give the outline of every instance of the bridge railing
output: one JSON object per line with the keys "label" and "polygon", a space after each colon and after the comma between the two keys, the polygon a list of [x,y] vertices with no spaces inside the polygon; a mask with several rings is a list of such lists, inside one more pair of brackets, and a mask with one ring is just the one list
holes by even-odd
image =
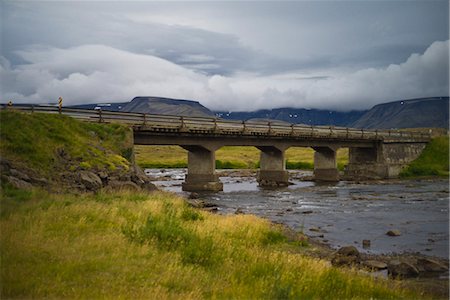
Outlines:
{"label": "bridge railing", "polygon": [[186,117],[180,116],[106,111],[87,109],[63,108],[61,110],[55,106],[29,105],[20,105],[14,106],[0,105],[0,110],[9,109],[32,113],[34,112],[56,114],[62,114],[86,121],[105,123],[120,123],[134,126],[144,130],[167,132],[196,133],[227,135],[275,136],[297,138],[306,137],[348,139],[360,139],[375,140],[392,139],[396,140],[411,139],[418,139],[427,140],[431,138],[430,134],[419,132],[411,132],[396,130],[370,130],[331,126],[310,126],[303,124],[290,124],[276,121],[272,122],[254,121],[241,121],[204,117]]}

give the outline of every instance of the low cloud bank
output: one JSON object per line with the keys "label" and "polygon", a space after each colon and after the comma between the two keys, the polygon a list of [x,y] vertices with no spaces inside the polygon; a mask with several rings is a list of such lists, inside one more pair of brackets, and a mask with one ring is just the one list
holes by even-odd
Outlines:
{"label": "low cloud bank", "polygon": [[102,45],[85,45],[68,49],[54,48],[32,48],[16,53],[28,63],[11,67],[6,59],[0,57],[0,76],[2,83],[1,102],[6,102],[10,99],[17,103],[22,102],[44,103],[53,102],[61,95],[64,99],[66,105],[84,103],[128,101],[137,96],[156,96],[197,100],[210,109],[236,111],[267,109],[279,107],[318,108],[339,110],[366,109],[383,102],[401,99],[436,96],[449,96],[449,41],[437,41],[430,45],[424,53],[411,55],[405,62],[377,69],[370,68],[350,73],[340,72],[313,74],[305,74],[300,71],[283,74],[262,76],[257,74],[239,73],[228,76],[202,74],[152,55],[137,54]]}

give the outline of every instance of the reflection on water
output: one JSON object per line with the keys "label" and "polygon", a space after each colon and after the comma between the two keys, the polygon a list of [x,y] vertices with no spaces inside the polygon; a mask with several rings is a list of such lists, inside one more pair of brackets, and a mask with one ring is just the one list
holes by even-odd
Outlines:
{"label": "reflection on water", "polygon": [[[220,213],[234,213],[238,207],[245,212],[265,217],[273,221],[283,223],[297,230],[302,230],[307,234],[328,243],[332,246],[354,245],[361,251],[371,253],[416,252],[448,258],[449,216],[448,182],[444,180],[431,181],[425,180],[401,181],[386,181],[375,183],[356,184],[351,182],[340,182],[336,184],[317,184],[313,182],[294,180],[291,186],[275,190],[258,188],[255,178],[221,177],[224,187],[224,192],[202,195],[202,199],[218,205]],[[184,179],[185,170],[147,170],[148,175],[162,177],[167,180],[154,182],[164,189],[181,193],[181,184]],[[402,235],[395,237],[386,236],[386,232],[392,229],[398,229]],[[371,246],[367,249],[362,249],[362,240],[371,240]]]}

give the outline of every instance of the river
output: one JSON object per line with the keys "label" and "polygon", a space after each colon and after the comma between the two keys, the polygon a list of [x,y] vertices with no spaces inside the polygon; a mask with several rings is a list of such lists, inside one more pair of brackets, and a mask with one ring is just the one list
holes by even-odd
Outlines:
{"label": "river", "polygon": [[[306,171],[290,171],[293,185],[277,189],[265,189],[258,187],[254,176],[238,177],[242,172],[227,172],[220,178],[224,185],[224,192],[201,194],[201,199],[217,205],[219,214],[234,213],[238,208],[245,213],[254,214],[288,226],[335,248],[346,245],[353,245],[363,252],[372,254],[413,253],[418,252],[427,255],[448,258],[449,254],[449,184],[447,180],[392,180],[357,183],[345,181],[333,184],[319,184],[312,181],[304,181],[299,178],[306,178],[312,174]],[[163,189],[187,195],[181,191],[181,183],[184,179],[186,169],[146,169],[147,175],[156,179],[155,184]],[[400,230],[400,236],[389,236],[385,233],[390,230]],[[370,240],[370,247],[363,247],[362,240]]]}

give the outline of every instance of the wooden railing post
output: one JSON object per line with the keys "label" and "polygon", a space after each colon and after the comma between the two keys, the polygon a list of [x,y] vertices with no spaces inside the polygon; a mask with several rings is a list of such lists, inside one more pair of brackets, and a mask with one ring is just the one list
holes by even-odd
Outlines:
{"label": "wooden railing post", "polygon": [[103,122],[102,109],[100,108],[98,109],[99,119],[99,123],[102,123]]}

